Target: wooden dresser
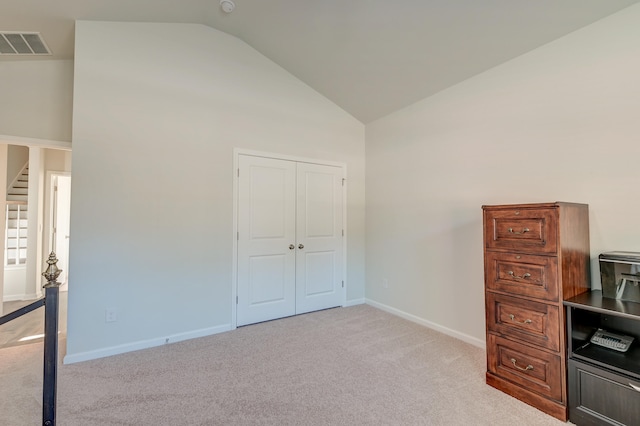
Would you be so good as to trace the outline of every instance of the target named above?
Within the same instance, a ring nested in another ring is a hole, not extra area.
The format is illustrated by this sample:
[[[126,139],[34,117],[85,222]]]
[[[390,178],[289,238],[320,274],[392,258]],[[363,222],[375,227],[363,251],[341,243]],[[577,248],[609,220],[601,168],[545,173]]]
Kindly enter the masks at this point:
[[[588,205],[562,202],[549,203],[483,206],[486,322],[487,332],[487,383],[563,421],[567,421],[567,365],[565,313],[562,302],[590,289],[590,263]]]

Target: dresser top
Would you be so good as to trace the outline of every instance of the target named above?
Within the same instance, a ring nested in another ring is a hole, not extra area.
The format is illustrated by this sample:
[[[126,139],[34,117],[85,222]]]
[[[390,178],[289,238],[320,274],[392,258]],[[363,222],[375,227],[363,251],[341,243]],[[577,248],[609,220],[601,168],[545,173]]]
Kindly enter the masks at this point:
[[[563,205],[568,206],[580,206],[587,207],[587,204],[580,203],[566,202],[557,201],[555,202],[537,203],[515,204],[488,205],[483,205],[482,208],[485,209],[512,209],[516,208],[521,209],[552,208],[556,208]]]

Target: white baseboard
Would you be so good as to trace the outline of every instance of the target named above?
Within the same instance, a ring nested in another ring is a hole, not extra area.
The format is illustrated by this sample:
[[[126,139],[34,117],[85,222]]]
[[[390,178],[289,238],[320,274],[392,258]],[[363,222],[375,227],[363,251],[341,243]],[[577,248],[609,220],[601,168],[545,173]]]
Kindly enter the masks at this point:
[[[3,301],[5,302],[20,301],[27,300],[26,297],[27,296],[23,294],[21,295],[4,295],[3,297]]]
[[[139,350],[156,347],[191,339],[217,334],[231,330],[231,325],[227,324],[219,326],[208,328],[156,338],[109,347],[96,350],[72,354],[67,354],[64,358],[63,364],[70,364],[116,355]]]
[[[20,294],[8,295],[4,295],[2,300],[5,302],[18,301],[28,301],[32,300],[34,301],[40,298],[42,296],[39,296],[34,293],[35,294]]]
[[[377,302],[370,299],[366,299],[366,304],[367,304],[392,314],[432,329],[460,340],[480,348],[486,349],[486,340],[481,340],[476,338],[440,325],[416,316],[397,309]]]
[[[362,299],[357,299],[347,300],[343,306],[344,307],[349,307],[364,304],[366,303],[366,299],[364,298],[360,298]]]
[[[189,332],[135,342],[84,352],[73,354],[67,354],[64,358],[64,364],[71,364],[125,353],[165,345],[195,338],[203,337],[233,330],[230,324],[220,326],[197,330]],[[343,307],[348,307],[363,304],[367,304],[384,311],[432,329],[483,349],[486,349],[486,342],[484,341],[448,328],[416,316],[369,299],[361,298],[363,299],[353,299],[346,302]]]

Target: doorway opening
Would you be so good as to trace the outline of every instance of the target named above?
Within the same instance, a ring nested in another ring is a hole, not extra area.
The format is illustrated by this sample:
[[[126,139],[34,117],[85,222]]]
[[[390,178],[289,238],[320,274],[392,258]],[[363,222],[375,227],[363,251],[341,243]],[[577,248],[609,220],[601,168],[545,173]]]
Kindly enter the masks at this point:
[[[43,296],[43,278],[41,274],[46,267],[45,262],[52,248],[56,246],[56,253],[59,258],[58,265],[63,271],[59,313],[59,331],[61,335],[66,334],[68,273],[68,251],[71,161],[71,150],[25,145],[3,145],[0,153],[4,160],[0,162],[0,175],[5,174],[1,200],[6,216],[2,248],[4,255],[4,271],[0,285],[0,314],[7,314],[29,304]],[[38,342],[43,340],[44,322],[42,311],[35,311],[1,327],[0,332],[0,348]],[[54,228],[62,238],[62,242],[54,242],[52,232]],[[58,195],[53,187],[58,187]]]

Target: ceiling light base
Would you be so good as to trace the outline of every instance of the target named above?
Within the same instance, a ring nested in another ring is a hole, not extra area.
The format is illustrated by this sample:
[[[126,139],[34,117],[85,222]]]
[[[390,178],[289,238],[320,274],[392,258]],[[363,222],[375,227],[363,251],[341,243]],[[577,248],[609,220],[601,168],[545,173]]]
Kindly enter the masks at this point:
[[[220,0],[220,6],[222,10],[226,13],[232,13],[235,8],[235,3],[231,0]]]

